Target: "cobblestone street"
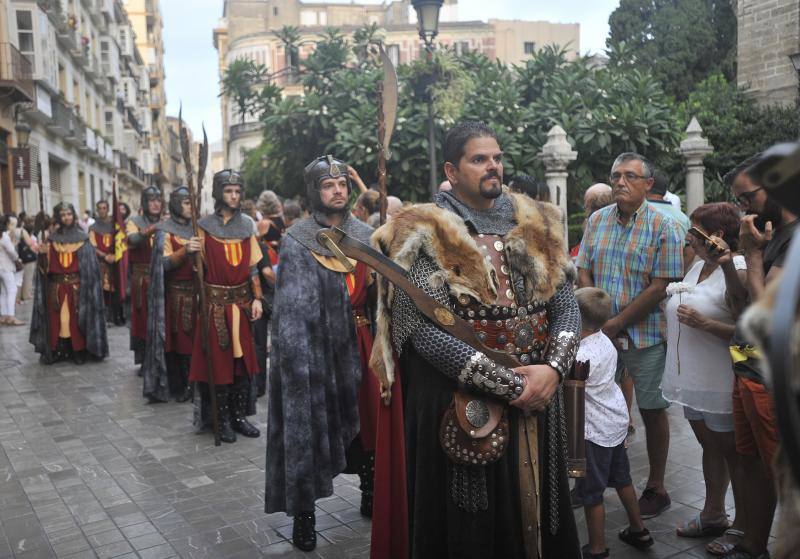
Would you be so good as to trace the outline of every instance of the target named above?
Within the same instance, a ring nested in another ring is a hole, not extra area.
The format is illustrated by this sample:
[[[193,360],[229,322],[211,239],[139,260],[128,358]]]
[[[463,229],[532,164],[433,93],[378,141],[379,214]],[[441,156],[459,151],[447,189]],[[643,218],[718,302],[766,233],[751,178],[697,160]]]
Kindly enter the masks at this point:
[[[145,404],[128,344],[128,328],[110,327],[111,358],[79,367],[69,363],[41,366],[27,341],[28,327],[2,327],[0,335],[0,558],[128,558],[161,559],[171,557],[199,558],[312,557],[335,558],[368,557],[370,523],[359,515],[357,476],[340,475],[334,496],[318,502],[317,527],[320,533],[318,548],[312,553],[296,552],[287,540],[291,533],[291,520],[282,514],[263,514],[265,439],[238,438],[240,442],[215,448],[211,436],[193,434],[190,404]],[[702,505],[704,491],[699,448],[678,408],[670,413],[672,431],[667,482],[673,502],[671,510],[646,523],[658,542],[648,553],[638,552],[616,540],[616,533],[626,521],[615,495],[607,492],[608,540],[612,557],[706,557],[703,540],[676,538],[673,526],[693,516]],[[634,480],[642,483],[647,471],[643,432],[639,429],[629,449]],[[266,413],[262,398],[256,422],[264,433]],[[586,538],[582,512],[578,511],[580,536]],[[18,315],[28,321],[30,304],[20,308]]]

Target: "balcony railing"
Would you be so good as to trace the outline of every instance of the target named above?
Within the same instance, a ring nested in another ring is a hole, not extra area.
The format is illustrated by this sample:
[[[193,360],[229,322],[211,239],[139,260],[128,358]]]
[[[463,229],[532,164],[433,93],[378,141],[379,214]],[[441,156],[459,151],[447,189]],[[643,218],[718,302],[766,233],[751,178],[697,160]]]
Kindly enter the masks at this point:
[[[20,101],[24,100],[33,101],[35,94],[34,84],[32,78],[33,71],[31,62],[13,45],[9,43],[0,43],[0,90],[9,90],[17,93],[16,97],[25,97],[16,99]]]
[[[54,98],[51,100],[52,110],[52,116],[50,126],[53,131],[63,136],[70,136],[75,134],[77,118],[73,110],[64,103],[61,99]]]

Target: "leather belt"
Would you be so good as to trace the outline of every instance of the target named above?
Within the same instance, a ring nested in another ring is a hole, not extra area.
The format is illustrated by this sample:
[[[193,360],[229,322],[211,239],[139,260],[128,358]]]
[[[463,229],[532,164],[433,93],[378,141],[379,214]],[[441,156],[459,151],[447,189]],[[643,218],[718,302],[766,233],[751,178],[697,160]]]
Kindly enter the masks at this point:
[[[49,278],[53,283],[58,284],[72,284],[79,283],[80,277],[78,273],[67,273],[65,274],[50,274]]]
[[[204,285],[208,302],[210,304],[222,305],[233,304],[248,304],[253,299],[249,283],[248,282],[234,286],[224,286],[205,283]]]
[[[194,283],[191,281],[181,281],[175,280],[167,283],[167,289],[169,292],[185,296],[190,296],[194,294]]]
[[[361,310],[357,310],[353,309],[352,313],[356,326],[359,327],[370,325],[371,321],[369,317]]]

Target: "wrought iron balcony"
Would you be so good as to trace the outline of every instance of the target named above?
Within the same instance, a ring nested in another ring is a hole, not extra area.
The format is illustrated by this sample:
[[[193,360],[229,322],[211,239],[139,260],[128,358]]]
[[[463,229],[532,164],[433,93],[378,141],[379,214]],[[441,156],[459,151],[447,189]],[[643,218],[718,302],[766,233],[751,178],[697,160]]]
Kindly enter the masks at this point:
[[[0,43],[0,93],[4,96],[9,95],[12,102],[34,102],[35,92],[32,76],[32,64],[14,45],[7,43]]]

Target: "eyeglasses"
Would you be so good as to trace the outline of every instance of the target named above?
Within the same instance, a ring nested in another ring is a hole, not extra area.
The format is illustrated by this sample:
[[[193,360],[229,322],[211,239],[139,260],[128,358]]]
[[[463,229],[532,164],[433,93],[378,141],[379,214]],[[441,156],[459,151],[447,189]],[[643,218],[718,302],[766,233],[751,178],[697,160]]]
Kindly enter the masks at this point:
[[[764,189],[764,187],[759,187],[755,189],[747,192],[745,192],[735,197],[735,202],[737,206],[742,206],[746,204],[751,205],[755,197],[756,193]]]
[[[610,174],[609,179],[610,183],[614,184],[618,182],[624,178],[625,183],[629,184],[637,180],[643,179],[647,179],[652,178],[647,176],[638,175],[629,171],[624,173],[615,172]]]

